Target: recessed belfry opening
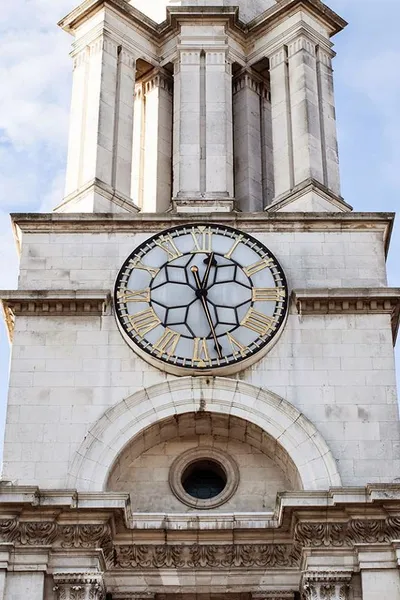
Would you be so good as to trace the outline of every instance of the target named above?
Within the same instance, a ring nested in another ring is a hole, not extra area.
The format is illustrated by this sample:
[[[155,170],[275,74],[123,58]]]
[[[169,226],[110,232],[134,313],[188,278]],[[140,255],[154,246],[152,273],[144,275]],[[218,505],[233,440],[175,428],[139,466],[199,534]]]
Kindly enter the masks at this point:
[[[235,195],[236,201],[241,210],[246,212],[263,211],[273,200],[275,191],[274,184],[272,130],[269,64],[268,58],[264,58],[250,67],[243,68],[238,63],[234,63],[232,71],[233,75],[233,122]]]
[[[136,63],[136,74],[134,112],[132,178],[132,198],[135,204],[144,212],[152,213],[157,212],[165,212],[170,207],[172,178],[172,142],[173,112],[173,65],[169,64],[164,67],[155,67],[144,60],[140,59]]]

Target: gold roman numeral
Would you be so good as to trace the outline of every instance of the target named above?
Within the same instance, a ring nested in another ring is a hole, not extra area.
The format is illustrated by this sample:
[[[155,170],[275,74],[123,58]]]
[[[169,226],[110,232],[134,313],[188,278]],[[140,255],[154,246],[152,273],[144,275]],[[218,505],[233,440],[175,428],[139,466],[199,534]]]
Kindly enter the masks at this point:
[[[279,302],[284,300],[286,296],[286,292],[285,288],[281,287],[277,287],[275,288],[253,288],[252,293],[252,298],[253,302],[258,302],[256,301],[263,302],[272,301]]]
[[[182,254],[175,244],[174,240],[170,234],[166,235],[161,235],[155,243],[155,244],[167,253],[168,259],[168,263],[182,256]]]
[[[227,337],[231,345],[233,354],[236,359],[239,354],[243,357],[245,357],[247,352],[247,347],[246,347],[241,344],[229,333],[227,333]]]
[[[243,236],[241,233],[236,239],[232,247],[229,251],[229,252],[224,255],[225,258],[227,259],[231,259],[232,255],[238,246],[242,241],[243,240]]]
[[[247,267],[243,268],[244,273],[250,278],[257,273],[267,268],[271,268],[274,264],[273,260],[271,258],[267,258],[259,261]]]
[[[205,338],[194,338],[194,349],[193,353],[192,366],[202,367],[206,367],[207,365],[211,365],[211,361],[208,350],[207,341]]]
[[[266,335],[276,322],[274,318],[263,314],[257,311],[252,308],[251,307],[241,323],[241,325],[245,327],[258,333],[261,337]]]
[[[160,269],[158,268],[145,265],[142,263],[140,258],[136,258],[132,260],[131,260],[129,264],[129,268],[132,269],[137,269],[147,271],[151,276],[153,279],[159,273]]]
[[[127,328],[127,330],[130,331],[134,330],[140,337],[143,337],[149,332],[158,326],[161,322],[160,320],[152,308],[149,308],[134,315],[129,315],[128,319],[132,326]]]
[[[134,291],[126,289],[119,290],[117,293],[117,300],[122,303],[137,302],[150,302],[150,288],[143,289],[145,290]]]
[[[202,226],[192,227],[191,233],[194,243],[194,247],[191,252],[192,254],[199,253],[212,253],[212,231],[210,227]]]
[[[162,336],[154,346],[154,349],[159,356],[166,354],[169,358],[176,353],[175,351],[181,337],[181,334],[167,328]]]

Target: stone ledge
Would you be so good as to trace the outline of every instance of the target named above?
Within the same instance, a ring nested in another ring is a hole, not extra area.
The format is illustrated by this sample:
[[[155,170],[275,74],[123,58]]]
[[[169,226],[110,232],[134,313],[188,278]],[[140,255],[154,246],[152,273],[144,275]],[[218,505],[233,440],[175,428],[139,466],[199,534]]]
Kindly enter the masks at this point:
[[[298,314],[302,316],[309,315],[344,314],[390,314],[392,323],[393,341],[396,343],[400,320],[400,288],[337,288],[333,289],[311,289],[293,290],[292,295]]]
[[[111,305],[111,295],[109,291],[105,290],[84,290],[78,291],[58,290],[54,291],[34,290],[15,290],[11,291],[0,291],[0,302],[2,306],[6,325],[10,341],[12,342],[16,316],[101,316],[107,313],[107,307]]]

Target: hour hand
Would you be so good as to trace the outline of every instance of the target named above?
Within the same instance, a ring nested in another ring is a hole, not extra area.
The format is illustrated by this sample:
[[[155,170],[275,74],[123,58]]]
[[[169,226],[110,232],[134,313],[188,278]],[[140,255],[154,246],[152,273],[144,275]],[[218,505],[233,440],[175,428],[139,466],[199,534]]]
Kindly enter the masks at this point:
[[[208,259],[207,257],[204,262],[207,266],[206,265],[206,270],[201,284],[203,289],[207,287],[209,277],[211,269],[211,267],[215,267],[217,266],[217,262],[215,258],[215,254],[211,253]]]

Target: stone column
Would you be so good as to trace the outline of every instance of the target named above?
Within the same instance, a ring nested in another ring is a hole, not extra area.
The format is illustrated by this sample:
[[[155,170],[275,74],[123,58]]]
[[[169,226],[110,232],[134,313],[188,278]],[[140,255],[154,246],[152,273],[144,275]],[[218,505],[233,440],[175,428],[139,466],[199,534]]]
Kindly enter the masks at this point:
[[[207,198],[214,198],[218,199],[233,198],[233,126],[232,103],[232,66],[227,57],[226,50],[220,51],[207,51],[205,63],[205,125],[205,146],[205,174],[204,191]]]
[[[307,571],[303,574],[302,583],[302,600],[349,600],[349,587],[352,574],[348,571]]]
[[[271,144],[271,134],[269,130],[270,110],[265,82],[254,72],[247,70],[239,74],[234,82],[233,91],[235,165],[235,196],[238,207],[245,212],[262,211],[267,204],[268,189],[271,184],[268,179],[272,180],[272,190],[273,188],[273,178],[270,167],[272,162],[270,154]]]
[[[201,148],[201,134],[200,130],[201,122],[200,110],[201,106],[200,89],[200,66],[203,59],[200,50],[178,52],[178,57],[174,65],[174,130],[173,167],[174,173],[173,182],[173,198],[201,198],[200,170]]]
[[[54,574],[54,589],[56,600],[105,600],[105,590],[102,573],[71,573],[58,573]]]
[[[63,203],[56,209],[60,212],[118,212],[122,211],[135,212],[136,208],[131,201],[132,149],[135,68],[135,58],[129,50],[103,32],[99,37],[88,46],[80,50],[74,58],[74,72],[66,187],[66,196]]]
[[[233,138],[232,115],[232,85],[231,64],[227,58],[227,50],[224,46],[219,48],[207,47],[213,45],[209,37],[216,34],[208,26],[203,33],[198,32],[198,38],[204,37],[204,44],[201,48],[180,49],[174,68],[174,100],[173,199],[174,207],[181,211],[189,212],[228,211],[233,209]]]
[[[331,58],[332,52],[321,45],[304,30],[283,42],[281,47],[269,55],[270,69],[271,104],[275,195],[274,199],[275,209],[293,210],[283,207],[297,200],[298,206],[295,210],[351,210],[349,206],[340,198],[340,183]]]
[[[5,600],[5,596],[7,575],[7,571],[9,564],[10,558],[10,554],[14,549],[13,545],[5,544],[0,544],[0,600]]]
[[[145,101],[144,84],[141,82],[136,84],[135,89],[134,112],[133,141],[133,152],[132,171],[131,194],[132,200],[141,210],[143,207],[143,181],[144,159],[145,127]]]
[[[316,60],[316,45],[304,35],[300,35],[288,45],[288,60],[290,99],[290,110],[292,122],[293,155],[294,169],[294,182],[295,186],[309,179],[313,179],[324,184],[324,178],[322,156],[322,144]]]
[[[399,568],[400,560],[398,557],[397,543],[393,543],[394,549],[377,545],[375,546],[366,546],[358,548],[358,556],[361,576],[363,600],[400,600],[400,572]]]
[[[287,47],[283,46],[269,57],[270,65],[271,105],[273,147],[274,169],[275,197],[278,197],[290,191],[294,186],[294,171],[293,142],[291,112],[290,92],[288,66]]]
[[[332,61],[333,52],[317,46],[317,73],[320,109],[323,151],[324,183],[335,195],[340,196],[340,180],[338,148],[336,118]]]
[[[172,164],[172,122],[173,98],[172,94],[173,86],[172,78],[165,72],[157,70],[143,83],[145,98],[144,122],[143,159],[143,187],[142,210],[146,212],[154,213],[167,211],[170,207],[172,192],[171,188]]]

